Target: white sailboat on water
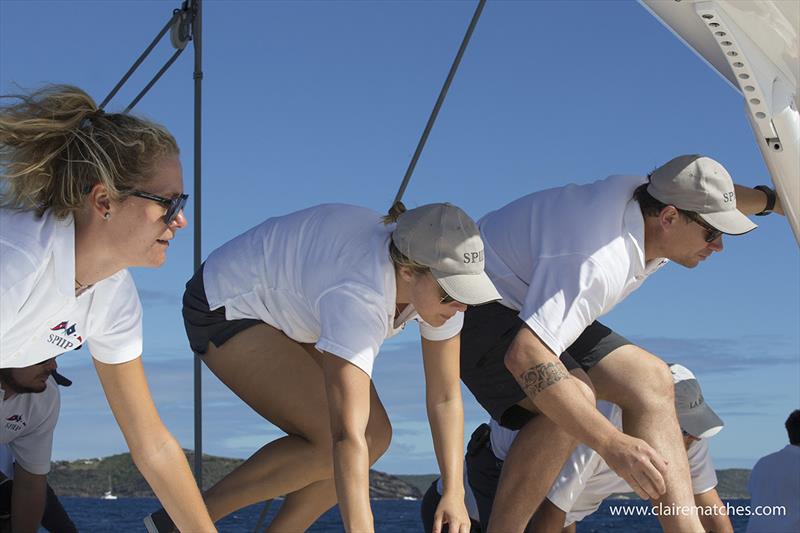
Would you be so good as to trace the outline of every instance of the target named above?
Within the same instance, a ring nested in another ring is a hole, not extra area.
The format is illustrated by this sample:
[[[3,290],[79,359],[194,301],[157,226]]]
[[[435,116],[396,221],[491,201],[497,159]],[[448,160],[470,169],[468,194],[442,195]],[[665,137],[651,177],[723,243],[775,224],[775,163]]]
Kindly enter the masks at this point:
[[[109,490],[105,491],[101,499],[106,500],[117,500],[118,496],[114,494],[113,493],[113,489],[111,481],[111,477],[110,475],[108,479],[109,481]]]

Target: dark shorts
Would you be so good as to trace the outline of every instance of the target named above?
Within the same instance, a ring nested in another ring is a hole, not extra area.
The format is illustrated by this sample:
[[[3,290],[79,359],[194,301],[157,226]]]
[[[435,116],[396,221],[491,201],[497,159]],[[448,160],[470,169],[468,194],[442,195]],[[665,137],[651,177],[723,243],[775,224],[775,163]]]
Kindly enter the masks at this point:
[[[491,511],[499,483],[503,462],[496,457],[492,451],[490,441],[490,427],[486,424],[482,424],[473,433],[468,446],[468,452],[465,457],[465,466],[470,490],[472,491],[478,510],[481,528],[487,531]]]
[[[461,378],[480,404],[485,408],[494,419],[510,429],[520,429],[534,414],[516,405],[527,396],[506,367],[504,360],[507,350],[521,327],[527,327],[519,317],[518,312],[497,303],[467,308],[461,335]],[[595,320],[559,358],[569,371],[580,367],[587,372],[604,357],[621,346],[632,343]]]
[[[423,527],[425,533],[432,533],[435,512],[441,499],[441,496],[437,489],[438,478],[430,486],[422,499],[420,511]],[[488,424],[482,424],[473,433],[467,447],[466,458],[468,460],[477,453],[482,453],[482,449],[488,445],[489,434],[490,430]],[[471,518],[471,524],[470,533],[480,533],[486,530],[484,526],[483,530],[479,522]],[[442,533],[448,533],[447,524],[442,527]],[[497,486],[496,482],[492,494],[492,501],[493,501]],[[496,475],[499,480],[499,468]],[[469,491],[469,486],[464,488]]]
[[[210,341],[218,348],[238,333],[262,322],[256,319],[248,319],[226,320],[225,315],[225,308],[221,307],[215,310],[210,310],[204,287],[203,274],[204,263],[187,283],[183,298],[183,306],[182,310],[186,332],[192,351],[199,355],[205,355]]]

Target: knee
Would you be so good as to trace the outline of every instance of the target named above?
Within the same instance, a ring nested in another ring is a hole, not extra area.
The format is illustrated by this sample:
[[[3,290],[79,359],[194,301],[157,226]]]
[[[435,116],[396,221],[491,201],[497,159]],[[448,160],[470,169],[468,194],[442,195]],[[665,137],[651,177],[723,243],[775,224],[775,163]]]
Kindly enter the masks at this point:
[[[630,391],[632,393],[622,407],[628,407],[643,406],[649,408],[670,407],[674,406],[674,386],[671,372],[667,364],[655,356],[648,354],[649,357],[641,359],[637,365]]]
[[[390,421],[385,415],[379,417],[378,422],[369,425],[367,429],[366,437],[371,463],[376,462],[388,449],[390,445],[392,436],[392,427]]]
[[[666,402],[666,405],[673,406],[674,398],[674,385],[671,372],[667,364],[656,357],[652,357],[649,363],[646,376],[648,396],[660,402]]]

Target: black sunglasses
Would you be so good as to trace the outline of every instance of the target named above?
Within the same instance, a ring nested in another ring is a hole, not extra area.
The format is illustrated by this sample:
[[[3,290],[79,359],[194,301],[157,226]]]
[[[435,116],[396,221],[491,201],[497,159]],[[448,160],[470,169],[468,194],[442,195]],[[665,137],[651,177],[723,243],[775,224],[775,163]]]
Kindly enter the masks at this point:
[[[701,218],[695,214],[691,214],[689,218],[696,223],[706,230],[706,234],[705,243],[712,243],[725,233],[709,225]]]
[[[451,296],[440,286],[439,285],[440,297],[441,295],[440,303],[443,304],[449,304],[455,302],[457,302],[457,300]]]
[[[166,198],[142,191],[131,191],[130,195],[150,200],[158,203],[162,205],[166,208],[166,212],[164,216],[164,221],[166,225],[170,225],[177,217],[185,205],[189,196],[188,194],[182,194],[173,198]]]

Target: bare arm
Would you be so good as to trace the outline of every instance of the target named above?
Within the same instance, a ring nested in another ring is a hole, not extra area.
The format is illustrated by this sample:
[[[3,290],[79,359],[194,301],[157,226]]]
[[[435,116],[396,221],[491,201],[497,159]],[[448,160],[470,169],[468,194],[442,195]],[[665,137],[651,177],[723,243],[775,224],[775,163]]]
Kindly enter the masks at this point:
[[[335,355],[325,353],[323,357],[323,365],[329,408],[333,448],[334,477],[337,496],[345,530],[351,532],[365,533],[374,531],[373,519],[369,498],[369,454],[366,438],[366,429],[369,416],[371,378],[362,370],[351,363]]]
[[[716,533],[733,533],[734,531],[732,524],[727,514],[727,509],[725,505],[721,500],[715,488],[703,493],[694,495],[695,505],[699,507],[714,508],[713,511],[701,512],[699,517],[705,531]]]
[[[470,529],[470,520],[464,502],[463,470],[464,456],[464,446],[463,407],[460,380],[460,334],[443,341],[432,341],[422,338],[422,349],[426,381],[426,404],[434,447],[443,483],[443,494],[434,516],[433,533],[439,533],[443,524],[448,524],[450,533],[468,533]]]
[[[154,405],[139,357],[129,362],[113,365],[95,361],[95,367],[109,404],[131,452],[132,459],[180,531],[216,531],[208,513],[181,447],[163,424]]]
[[[624,434],[615,428],[596,408],[595,404],[584,396],[576,379],[571,377],[556,355],[546,346],[530,328],[522,327],[509,348],[505,358],[506,366],[516,378],[521,387],[539,410],[571,435],[595,450],[603,457],[611,468],[631,485],[640,497],[647,499],[660,497],[666,489],[662,473],[666,472],[666,461],[644,441]]]
[[[746,215],[753,215],[764,210],[767,203],[767,197],[765,193],[759,190],[735,184],[736,204],[739,211]],[[780,198],[776,192],[776,199],[773,211],[774,212],[784,216],[784,212]]]
[[[14,468],[14,484],[11,499],[11,516],[12,532],[17,533],[37,533],[43,515],[46,498],[46,476],[33,474],[24,469],[20,465],[15,463]]]

